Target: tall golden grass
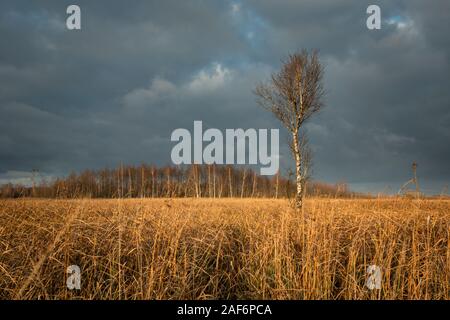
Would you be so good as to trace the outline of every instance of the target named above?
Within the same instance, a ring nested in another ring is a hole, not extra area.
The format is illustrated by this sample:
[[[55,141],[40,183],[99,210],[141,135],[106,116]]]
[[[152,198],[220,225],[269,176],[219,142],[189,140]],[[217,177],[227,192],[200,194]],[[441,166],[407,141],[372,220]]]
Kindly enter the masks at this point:
[[[296,213],[285,200],[259,199],[180,199],[52,200],[0,200],[0,299],[293,299],[450,299],[450,200],[379,199],[361,200],[307,199],[303,214]],[[66,267],[74,264],[81,268],[81,290],[69,290],[66,286]],[[381,289],[370,290],[364,285],[367,278],[366,270],[369,265],[378,265],[382,272]]]

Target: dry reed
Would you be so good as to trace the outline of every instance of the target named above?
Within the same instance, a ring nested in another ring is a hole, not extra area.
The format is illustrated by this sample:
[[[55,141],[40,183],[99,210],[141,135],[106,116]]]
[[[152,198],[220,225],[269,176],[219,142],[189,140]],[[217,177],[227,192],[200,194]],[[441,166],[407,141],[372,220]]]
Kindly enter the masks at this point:
[[[301,299],[450,299],[450,200],[381,199],[363,200],[307,199],[303,216],[290,209],[287,200],[259,199],[181,199],[53,200],[20,199],[0,201],[0,299]],[[73,264],[81,267],[81,290],[66,289],[66,267]],[[369,290],[365,285],[367,267],[373,264],[382,269],[381,289]]]

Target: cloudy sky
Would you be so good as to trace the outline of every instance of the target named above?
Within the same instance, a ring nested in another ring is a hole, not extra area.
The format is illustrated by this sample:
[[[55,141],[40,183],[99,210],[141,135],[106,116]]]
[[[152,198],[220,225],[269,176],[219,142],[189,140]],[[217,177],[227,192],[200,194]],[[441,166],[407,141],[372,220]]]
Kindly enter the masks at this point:
[[[88,168],[114,167],[121,163],[138,164],[145,162],[161,165],[170,164],[170,133],[177,128],[192,128],[194,120],[202,120],[205,128],[279,128],[277,120],[257,106],[252,91],[257,83],[267,78],[280,67],[280,60],[298,49],[319,49],[325,69],[326,108],[307,125],[314,154],[314,178],[328,182],[347,181],[354,189],[362,191],[395,191],[409,178],[411,162],[417,160],[419,180],[425,191],[439,193],[450,180],[450,2],[446,0],[363,1],[333,0],[279,0],[219,1],[208,0],[160,1],[61,1],[2,0],[0,14],[0,182],[29,182],[30,171],[37,168],[44,176],[56,176]],[[72,32],[66,28],[66,9],[71,3],[81,6],[82,30]],[[366,9],[371,3],[381,6],[382,30],[368,30]],[[286,170],[291,163],[287,147],[281,147],[281,169]]]

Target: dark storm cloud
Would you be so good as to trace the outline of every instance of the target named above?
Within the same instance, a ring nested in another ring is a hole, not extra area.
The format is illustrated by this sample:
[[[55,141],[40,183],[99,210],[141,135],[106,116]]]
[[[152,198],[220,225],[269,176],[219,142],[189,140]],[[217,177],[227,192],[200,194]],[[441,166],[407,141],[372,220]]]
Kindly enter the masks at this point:
[[[276,120],[256,106],[252,90],[257,82],[265,79],[279,67],[281,58],[300,48],[319,48],[326,70],[327,108],[307,126],[315,157],[315,177],[330,181],[344,180],[367,189],[371,185],[396,187],[409,177],[409,164],[416,159],[426,187],[436,191],[450,179],[448,142],[450,137],[450,45],[448,36],[450,11],[448,1],[376,1],[382,8],[382,30],[370,32],[365,26],[367,1],[331,1],[257,0],[251,1],[77,1],[82,10],[82,31],[68,31],[65,27],[67,1],[3,1],[0,13],[0,126],[0,181],[23,181],[23,176],[34,167],[50,175],[64,174],[70,171],[129,163],[152,162],[165,165],[170,162],[170,134],[176,127],[192,128],[193,120],[203,120],[205,127],[230,128],[267,128],[279,126]],[[285,169],[290,165],[289,154],[283,147],[281,165]]]

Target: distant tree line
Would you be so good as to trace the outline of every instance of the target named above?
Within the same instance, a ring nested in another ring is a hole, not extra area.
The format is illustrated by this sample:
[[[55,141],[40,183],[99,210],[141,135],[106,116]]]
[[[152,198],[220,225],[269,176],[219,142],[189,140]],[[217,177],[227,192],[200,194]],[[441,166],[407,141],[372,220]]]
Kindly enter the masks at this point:
[[[193,197],[226,198],[230,197],[245,198],[293,198],[297,190],[295,182],[279,174],[270,177],[258,175],[255,171],[247,167],[237,167],[222,165],[206,165],[172,166],[159,167],[143,164],[139,166],[120,166],[114,169],[86,170],[80,173],[73,173],[63,178],[58,178],[51,181],[42,180],[36,182],[34,178],[31,186],[7,184],[0,187],[0,197],[5,198],[30,197],[51,198],[138,198],[177,197]],[[312,181],[307,184],[306,196],[346,197],[357,196],[350,191],[346,183],[330,184]]]

